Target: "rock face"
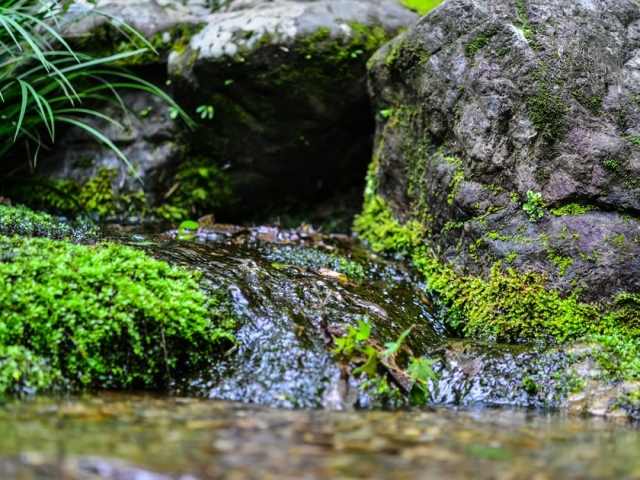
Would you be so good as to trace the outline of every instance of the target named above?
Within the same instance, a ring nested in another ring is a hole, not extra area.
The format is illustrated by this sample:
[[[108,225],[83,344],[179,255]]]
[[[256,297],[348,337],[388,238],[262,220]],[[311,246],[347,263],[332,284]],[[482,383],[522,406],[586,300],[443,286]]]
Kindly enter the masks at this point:
[[[376,143],[369,188],[384,199],[400,220],[418,219],[428,231],[426,240],[443,262],[450,262],[473,274],[486,275],[497,260],[522,272],[534,271],[548,275],[549,286],[567,292],[582,286],[584,299],[605,300],[623,292],[640,293],[640,225],[635,218],[640,210],[640,5],[633,0],[548,2],[540,0],[448,0],[375,54],[370,66],[370,87],[378,117]]]
[[[163,212],[169,215],[178,211],[205,213],[213,211],[221,218],[238,220],[246,213],[295,199],[303,203],[339,194],[362,182],[374,129],[367,92],[365,63],[372,53],[400,29],[416,20],[416,15],[393,0],[233,1],[217,11],[189,1],[185,5],[131,0],[104,0],[96,2],[97,9],[118,17],[142,32],[161,55],[157,58],[147,55],[129,62],[128,66],[155,84],[167,84],[172,95],[199,124],[194,133],[172,119],[167,107],[140,93],[123,98],[132,111],[129,119],[111,110],[106,113],[126,124],[126,132],[117,132],[107,124],[109,135],[140,171],[149,206],[168,205]],[[62,147],[41,163],[47,174],[60,180],[71,179],[81,182],[105,168],[119,167],[117,157],[74,130],[62,138]],[[91,14],[69,30],[67,35],[83,48],[97,54],[110,54],[126,48],[122,38],[99,16]],[[114,187],[128,182],[129,191],[139,189],[140,185],[124,179],[124,171],[113,181]],[[70,16],[93,6],[78,2],[70,10]],[[232,196],[236,201],[232,210],[228,208]]]

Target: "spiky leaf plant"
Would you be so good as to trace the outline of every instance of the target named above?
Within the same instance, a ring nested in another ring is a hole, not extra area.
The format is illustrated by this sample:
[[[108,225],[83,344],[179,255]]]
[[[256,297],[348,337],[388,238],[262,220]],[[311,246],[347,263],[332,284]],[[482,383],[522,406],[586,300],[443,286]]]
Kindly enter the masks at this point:
[[[41,146],[55,142],[57,129],[62,123],[80,128],[113,150],[122,161],[132,168],[130,162],[121,150],[92,124],[92,120],[104,120],[124,129],[120,123],[100,111],[100,105],[115,103],[126,109],[117,92],[121,89],[133,89],[149,92],[165,100],[189,124],[193,123],[188,116],[164,91],[118,65],[123,60],[154,49],[139,33],[116,18],[107,16],[112,25],[127,34],[140,48],[100,58],[85,53],[75,52],[64,39],[62,33],[70,22],[78,21],[79,17],[64,16],[64,4],[56,0],[0,0],[0,159],[4,157],[16,142],[23,140],[35,144],[34,164]]]

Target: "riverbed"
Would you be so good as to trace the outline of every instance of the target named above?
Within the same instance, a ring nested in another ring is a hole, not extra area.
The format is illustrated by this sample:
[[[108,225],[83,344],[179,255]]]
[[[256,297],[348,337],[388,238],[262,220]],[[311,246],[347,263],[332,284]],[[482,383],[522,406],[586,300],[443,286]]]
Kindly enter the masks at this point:
[[[37,479],[41,478],[142,480],[227,478],[234,479],[314,479],[318,478],[415,479],[463,478],[488,479],[537,479],[640,478],[640,431],[632,424],[597,418],[585,418],[535,410],[438,408],[389,412],[369,411],[284,410],[239,403],[203,399],[114,394],[95,396],[52,398],[7,403],[0,408],[0,478]]]

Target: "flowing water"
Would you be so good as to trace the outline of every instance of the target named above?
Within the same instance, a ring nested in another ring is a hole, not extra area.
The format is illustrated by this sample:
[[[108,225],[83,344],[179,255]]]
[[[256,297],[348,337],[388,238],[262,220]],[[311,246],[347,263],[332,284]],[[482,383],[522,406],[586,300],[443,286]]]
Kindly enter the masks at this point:
[[[174,378],[170,394],[159,396],[103,393],[92,396],[6,401],[0,408],[0,478],[133,479],[137,480],[226,478],[243,479],[388,478],[392,479],[481,478],[513,479],[640,478],[640,430],[629,421],[571,416],[556,408],[566,406],[569,382],[566,373],[573,357],[560,349],[484,344],[458,340],[439,320],[439,313],[419,277],[406,264],[369,253],[348,237],[324,235],[303,229],[289,231],[265,227],[250,229],[219,226],[189,242],[177,241],[171,236],[115,235],[114,239],[143,248],[158,258],[202,270],[209,288],[227,291],[230,309],[239,321],[238,346],[204,372],[188,378]],[[379,395],[367,388],[362,376],[331,352],[335,339],[364,317],[371,321],[373,343],[380,345],[394,340],[411,325],[415,325],[405,343],[412,355],[433,358],[441,381],[428,385],[432,407],[410,408],[403,378],[387,370],[389,381],[398,388],[399,396]]]

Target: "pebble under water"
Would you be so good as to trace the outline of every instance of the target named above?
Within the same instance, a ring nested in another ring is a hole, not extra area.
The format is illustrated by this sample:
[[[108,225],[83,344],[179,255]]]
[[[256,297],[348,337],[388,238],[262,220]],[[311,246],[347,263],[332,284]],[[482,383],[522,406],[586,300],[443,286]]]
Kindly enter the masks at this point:
[[[583,418],[523,410],[438,408],[419,411],[346,411],[274,409],[246,404],[200,399],[103,394],[79,398],[51,399],[5,404],[0,410],[0,478],[38,479],[42,478],[142,480],[245,479],[470,479],[553,479],[640,478],[640,430],[632,426],[598,418]]]

